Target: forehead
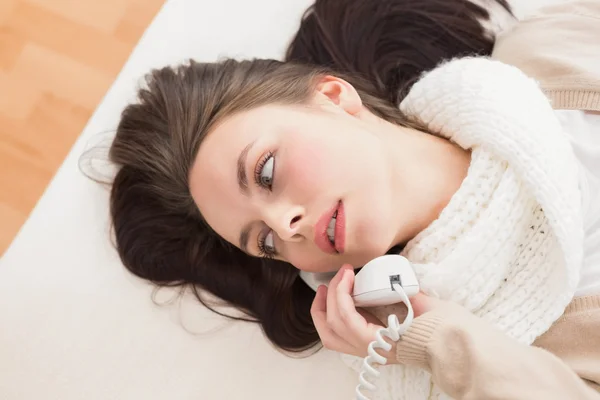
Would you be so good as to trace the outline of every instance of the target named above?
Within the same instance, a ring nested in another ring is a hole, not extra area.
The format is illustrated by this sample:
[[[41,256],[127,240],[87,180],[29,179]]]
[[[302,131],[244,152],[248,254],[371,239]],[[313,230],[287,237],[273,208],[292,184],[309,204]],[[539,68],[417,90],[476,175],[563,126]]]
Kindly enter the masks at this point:
[[[196,204],[207,223],[222,237],[233,244],[238,245],[238,236],[243,224],[249,217],[248,197],[240,191],[237,181],[237,170],[238,158],[247,145],[260,139],[264,133],[272,129],[273,122],[271,117],[279,111],[274,107],[265,106],[235,114],[226,118],[211,130],[200,145],[194,164],[190,172],[190,190]]]
[[[294,106],[271,104],[240,112],[225,118],[214,127],[206,136],[199,148],[195,163],[200,171],[192,170],[192,174],[196,172],[207,172],[214,174],[210,167],[220,166],[224,161],[237,162],[237,158],[244,148],[250,143],[257,141],[261,142],[270,141],[279,133],[291,131],[285,127],[293,127],[302,122],[302,118],[298,119],[303,114]],[[219,171],[228,173],[231,171]],[[235,167],[235,164],[230,166]]]
[[[251,140],[251,130],[237,122],[241,114],[227,119],[213,129],[206,137],[200,145],[195,161],[191,169],[189,179],[190,191],[194,200],[205,220],[217,233],[228,241],[235,244],[234,233],[235,225],[230,221],[241,218],[234,215],[243,204],[242,195],[238,188],[236,177],[237,160],[240,153]],[[227,225],[227,214],[231,218]]]
[[[230,116],[226,117],[210,130],[200,146],[198,157],[200,161],[209,153],[226,150],[240,151],[250,142],[254,140],[262,133],[271,130],[273,126],[281,123],[287,119],[283,116],[294,110],[288,110],[288,106],[266,105],[252,109],[238,112]]]

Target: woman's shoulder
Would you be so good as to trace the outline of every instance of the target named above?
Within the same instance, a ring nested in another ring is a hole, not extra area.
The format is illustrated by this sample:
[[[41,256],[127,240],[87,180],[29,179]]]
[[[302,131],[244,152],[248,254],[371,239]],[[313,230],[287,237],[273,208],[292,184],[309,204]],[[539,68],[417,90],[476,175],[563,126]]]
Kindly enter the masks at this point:
[[[515,66],[538,81],[551,100],[555,109],[578,109],[594,111],[600,111],[600,69],[598,68],[600,49],[600,2],[593,0],[576,0],[542,8],[538,13],[522,20],[511,28],[498,36],[492,55],[495,59]]]
[[[575,298],[567,308],[562,317],[544,334],[537,339],[533,345],[546,349],[563,360],[567,364],[582,378],[586,380],[595,389],[600,390],[600,294]]]
[[[565,310],[563,314],[544,335],[541,336],[536,340],[535,345],[541,347],[545,347],[544,345],[552,342],[555,337],[559,337],[562,342],[568,336],[575,338],[594,332],[590,339],[595,340],[596,346],[596,350],[600,357],[600,293],[585,296],[575,297]],[[579,326],[580,330],[572,329]]]

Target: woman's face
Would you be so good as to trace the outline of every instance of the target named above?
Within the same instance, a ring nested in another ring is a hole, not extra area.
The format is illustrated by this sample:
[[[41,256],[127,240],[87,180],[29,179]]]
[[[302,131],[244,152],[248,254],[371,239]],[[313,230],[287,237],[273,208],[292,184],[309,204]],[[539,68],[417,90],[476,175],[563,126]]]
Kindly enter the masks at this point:
[[[410,215],[411,209],[400,210],[395,189],[403,181],[394,175],[386,140],[373,127],[381,123],[363,107],[360,98],[352,86],[339,79],[329,77],[322,80],[310,105],[267,105],[239,113],[225,119],[209,133],[201,145],[190,175],[190,188],[194,199],[207,223],[223,238],[252,256],[276,258],[290,263],[301,270],[322,272],[338,270],[346,262],[357,267],[382,254],[399,242],[398,213]],[[410,235],[407,230],[399,236]]]

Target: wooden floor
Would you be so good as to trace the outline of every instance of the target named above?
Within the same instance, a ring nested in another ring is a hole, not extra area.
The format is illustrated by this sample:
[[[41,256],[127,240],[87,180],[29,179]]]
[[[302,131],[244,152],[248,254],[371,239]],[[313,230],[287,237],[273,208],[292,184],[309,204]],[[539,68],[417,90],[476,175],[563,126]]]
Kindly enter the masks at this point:
[[[0,0],[0,256],[4,252],[27,217],[103,96],[115,78],[143,32],[165,0]]]

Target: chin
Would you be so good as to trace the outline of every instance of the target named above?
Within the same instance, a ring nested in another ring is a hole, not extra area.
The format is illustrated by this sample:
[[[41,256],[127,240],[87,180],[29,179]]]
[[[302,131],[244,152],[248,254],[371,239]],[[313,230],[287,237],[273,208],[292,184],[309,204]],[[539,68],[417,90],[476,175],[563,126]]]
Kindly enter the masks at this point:
[[[352,264],[356,269],[363,266],[370,261],[378,257],[386,254],[386,251],[383,249],[380,250],[375,248],[371,248],[367,250],[366,249],[361,252],[354,257],[352,257],[353,262],[349,264]]]
[[[357,256],[355,257],[361,260],[363,264],[370,261],[375,258],[386,254],[393,244],[394,240],[394,236],[390,228],[388,223],[381,214],[369,215],[368,223],[363,223],[354,233],[349,241],[347,249]],[[357,246],[352,247],[353,244]]]
[[[393,241],[387,240],[382,234],[378,237],[372,235],[369,237],[376,239],[367,242],[363,242],[364,244],[362,247],[361,255],[368,261],[380,256],[385,255],[392,246],[389,244]]]

